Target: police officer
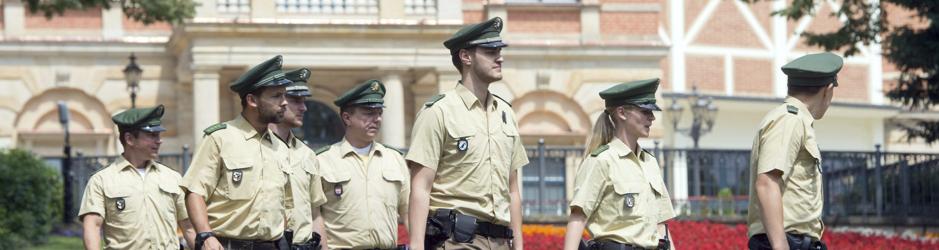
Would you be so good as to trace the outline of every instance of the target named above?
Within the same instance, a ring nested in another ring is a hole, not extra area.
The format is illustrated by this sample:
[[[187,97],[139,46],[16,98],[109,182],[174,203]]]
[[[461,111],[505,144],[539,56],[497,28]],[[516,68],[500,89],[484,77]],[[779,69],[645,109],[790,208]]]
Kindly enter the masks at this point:
[[[656,78],[619,84],[600,92],[600,96],[605,102],[605,109],[596,122],[591,136],[588,140],[588,155],[584,160],[578,170],[575,181],[575,189],[570,205],[570,214],[565,241],[565,249],[574,250],[579,248],[596,249],[667,249],[671,247],[665,222],[675,216],[669,195],[657,160],[652,154],[639,146],[638,139],[649,136],[650,127],[655,119],[653,112],[661,110],[656,104],[655,94],[660,80]],[[580,247],[582,232],[586,226],[592,238],[590,243]]]
[[[282,56],[276,56],[250,69],[230,85],[230,89],[240,95],[243,112],[233,120],[211,126],[204,130],[204,139],[195,150],[193,160],[181,184],[187,195],[186,203],[190,218],[197,231],[197,246],[204,245],[204,249],[283,249],[288,244],[282,237],[285,229],[286,209],[293,206],[287,202],[288,178],[291,168],[286,162],[286,150],[281,148],[268,128],[268,124],[282,122],[286,109],[285,86],[291,82],[285,78],[281,70]]]
[[[409,217],[411,223],[410,242],[412,249],[441,248],[502,249],[522,249],[521,225],[522,221],[519,185],[519,172],[529,161],[518,133],[516,118],[509,102],[489,92],[490,84],[502,79],[502,48],[507,46],[499,36],[503,26],[501,18],[496,17],[484,22],[467,26],[459,30],[443,44],[450,50],[453,64],[460,71],[462,80],[452,89],[431,98],[418,114],[412,130],[411,147],[406,157],[411,171],[412,181]],[[452,235],[451,237],[441,244],[439,235]],[[427,227],[428,215],[432,217],[429,221],[432,227]],[[427,243],[439,243],[432,247]]]
[[[379,80],[368,80],[359,84],[336,99],[333,103],[340,108],[340,116],[346,130],[345,136],[340,142],[317,149],[317,160],[322,176],[322,189],[326,194],[327,202],[319,207],[325,232],[327,245],[331,249],[396,249],[399,219],[406,218],[410,186],[408,169],[402,153],[398,150],[374,141],[381,127],[385,86]]]
[[[763,118],[757,135],[754,140],[751,156],[749,209],[747,218],[750,249],[826,249],[820,240],[823,230],[823,223],[821,218],[823,201],[821,159],[812,122],[823,117],[831,103],[834,89],[837,85],[837,74],[843,66],[842,58],[830,52],[803,56],[783,66],[782,70],[788,77],[788,96],[782,104],[772,110]]]
[[[85,249],[100,249],[100,234],[103,225],[105,249],[178,249],[180,245],[177,235],[177,227],[181,228],[191,248],[194,241],[195,232],[189,222],[184,203],[184,195],[178,185],[181,177],[177,172],[155,161],[162,141],[160,133],[166,130],[161,125],[161,119],[164,113],[163,105],[151,108],[129,109],[112,117],[112,121],[118,126],[119,138],[124,151],[117,160],[91,177],[85,189],[80,210],[79,217],[83,224],[83,240]]]
[[[277,142],[288,151],[288,163],[291,167],[290,181],[294,207],[289,213],[291,217],[286,224],[293,234],[292,245],[293,249],[300,250],[308,250],[319,249],[320,234],[314,232],[313,219],[313,208],[325,202],[325,198],[320,188],[315,162],[315,153],[302,141],[292,133],[291,129],[301,127],[303,123],[303,116],[307,109],[305,102],[306,98],[312,96],[307,82],[311,72],[305,67],[284,73],[285,77],[292,82],[286,89],[287,108],[282,123],[270,123],[270,129],[278,138]]]

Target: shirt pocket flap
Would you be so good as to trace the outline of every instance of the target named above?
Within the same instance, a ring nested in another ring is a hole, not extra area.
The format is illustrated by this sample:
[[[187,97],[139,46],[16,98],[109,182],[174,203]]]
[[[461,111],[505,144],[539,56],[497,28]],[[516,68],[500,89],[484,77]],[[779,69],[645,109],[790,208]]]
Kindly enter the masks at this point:
[[[820,160],[821,158],[820,151],[816,142],[813,138],[806,143],[804,147],[807,152],[814,158]]]
[[[322,174],[323,178],[326,182],[333,183],[339,183],[348,181],[351,179],[351,175],[352,174],[347,171],[341,170],[337,171],[324,171]]]
[[[503,125],[503,131],[507,136],[516,137],[519,135],[517,128],[514,124],[510,123],[506,123],[508,124]]]
[[[254,163],[252,159],[236,159],[224,158],[224,164],[226,169],[230,171],[237,170],[247,170],[253,167]]]
[[[384,166],[382,170],[382,175],[385,180],[393,182],[401,182],[403,179],[403,175],[399,169],[395,167],[391,166]]]
[[[162,191],[167,193],[174,194],[179,194],[182,192],[181,191],[180,187],[172,182],[160,182],[159,186]]]
[[[450,137],[455,139],[462,138],[470,137],[474,136],[474,132],[470,127],[465,125],[466,124],[454,124],[450,126],[446,127],[447,133]]]
[[[113,187],[105,188],[104,191],[105,196],[109,198],[121,198],[130,196],[132,192],[129,186],[119,186],[117,187]]]
[[[643,184],[631,183],[617,182],[613,182],[614,192],[619,195],[625,196],[627,194],[639,194],[642,189]]]

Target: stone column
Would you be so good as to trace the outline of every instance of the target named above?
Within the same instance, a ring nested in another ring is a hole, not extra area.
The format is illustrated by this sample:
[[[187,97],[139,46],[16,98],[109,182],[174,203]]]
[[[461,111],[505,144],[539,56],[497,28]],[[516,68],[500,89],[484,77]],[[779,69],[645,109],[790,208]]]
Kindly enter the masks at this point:
[[[192,93],[193,97],[192,107],[193,115],[193,137],[194,139],[193,148],[201,142],[204,129],[219,122],[219,111],[220,107],[219,102],[219,85],[220,79],[219,68],[215,67],[199,68],[193,75],[193,89]]]
[[[2,6],[3,10],[3,22],[4,28],[3,32],[5,37],[15,37],[24,34],[25,26],[25,9],[23,3],[19,0],[8,0],[3,2]]]
[[[123,22],[124,14],[120,6],[114,6],[109,9],[102,9],[102,37],[106,39],[118,39],[124,36],[124,32],[123,27]]]
[[[386,88],[386,93],[384,99],[385,110],[384,110],[381,131],[381,142],[387,145],[399,148],[405,146],[405,107],[404,100],[405,90],[399,73],[391,73],[384,76],[381,80],[384,84]]]

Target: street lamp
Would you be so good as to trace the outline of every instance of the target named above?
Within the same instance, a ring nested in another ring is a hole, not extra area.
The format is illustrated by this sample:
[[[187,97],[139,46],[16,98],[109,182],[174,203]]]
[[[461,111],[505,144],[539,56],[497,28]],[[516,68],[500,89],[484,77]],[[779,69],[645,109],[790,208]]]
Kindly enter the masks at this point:
[[[690,127],[684,128],[679,128],[679,124],[684,108],[678,101],[677,98],[673,97],[671,104],[668,108],[667,116],[672,123],[672,126],[675,131],[689,136],[693,139],[695,149],[699,148],[699,140],[701,136],[708,133],[712,130],[715,120],[716,115],[718,110],[711,97],[704,98],[698,92],[696,86],[694,86],[691,95],[686,97],[692,114],[692,122]]]
[[[58,101],[57,105],[60,123],[63,127],[65,135],[63,152],[65,156],[62,161],[62,174],[64,182],[63,189],[64,187],[64,204],[65,212],[63,218],[63,223],[69,223],[72,215],[71,213],[74,206],[72,198],[72,185],[71,164],[72,166],[71,151],[69,125],[69,113],[67,105],[64,101]]]
[[[130,91],[131,99],[131,108],[135,108],[135,101],[137,94],[139,90],[139,82],[140,82],[143,70],[137,65],[135,56],[132,52],[129,58],[129,64],[125,67],[123,71],[124,75],[127,85],[128,91]]]

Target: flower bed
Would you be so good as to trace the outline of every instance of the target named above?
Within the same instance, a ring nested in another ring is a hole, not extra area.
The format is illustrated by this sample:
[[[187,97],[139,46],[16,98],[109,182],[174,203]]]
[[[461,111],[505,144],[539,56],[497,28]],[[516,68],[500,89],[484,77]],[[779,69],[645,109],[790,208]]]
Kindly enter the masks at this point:
[[[718,249],[746,249],[747,239],[747,228],[744,224],[730,225],[711,222],[685,221],[670,221],[669,226],[676,249],[699,249],[703,250]],[[832,249],[939,249],[939,239],[933,238],[926,240],[913,240],[896,237],[889,237],[873,235],[864,235],[852,232],[838,232],[826,231],[822,240]],[[563,245],[565,229],[563,225],[550,225],[528,224],[522,228],[524,239],[525,249],[535,250],[562,249]],[[399,227],[399,243],[407,243],[406,229]]]

